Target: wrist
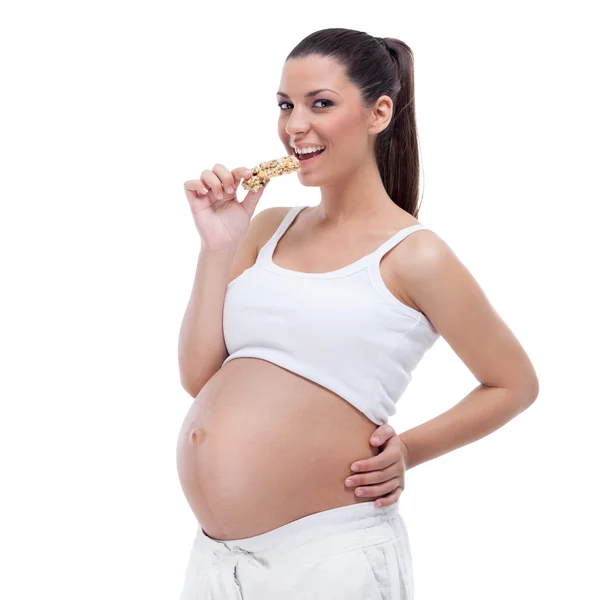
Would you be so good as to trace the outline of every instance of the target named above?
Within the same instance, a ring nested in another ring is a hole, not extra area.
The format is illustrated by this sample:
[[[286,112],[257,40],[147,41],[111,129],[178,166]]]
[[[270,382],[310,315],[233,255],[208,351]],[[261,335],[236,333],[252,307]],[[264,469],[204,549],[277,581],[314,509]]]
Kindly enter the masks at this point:
[[[409,462],[409,450],[404,441],[399,437],[400,442],[401,446],[401,453],[403,457],[405,468],[408,468]]]

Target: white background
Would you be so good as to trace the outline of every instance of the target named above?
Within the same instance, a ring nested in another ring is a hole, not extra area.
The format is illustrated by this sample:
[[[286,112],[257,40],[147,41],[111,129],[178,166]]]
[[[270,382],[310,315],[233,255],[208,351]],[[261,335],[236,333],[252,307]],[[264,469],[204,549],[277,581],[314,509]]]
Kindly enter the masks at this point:
[[[247,167],[285,153],[276,131],[278,86],[285,57],[303,37],[321,28],[345,27],[404,40],[415,53],[416,108],[422,161],[422,202],[419,220],[440,235],[468,267],[533,360],[541,385],[536,403],[493,435],[409,470],[400,506],[411,538],[417,600],[451,597],[458,600],[592,598],[592,519],[592,237],[592,44],[585,2],[378,2],[350,7],[343,2],[264,4],[117,1],[113,2],[22,2],[3,8],[0,17],[1,83],[1,169],[0,454],[3,492],[0,497],[0,597],[8,599],[177,599],[196,525],[179,485],[174,458],[178,431],[192,399],[180,386],[176,351],[179,328],[190,293],[200,244],[182,187],[219,161],[230,168]],[[478,383],[442,338],[421,363],[391,422],[399,433],[436,416],[462,399]],[[319,203],[319,189],[302,187],[295,176],[275,179],[256,209]]]

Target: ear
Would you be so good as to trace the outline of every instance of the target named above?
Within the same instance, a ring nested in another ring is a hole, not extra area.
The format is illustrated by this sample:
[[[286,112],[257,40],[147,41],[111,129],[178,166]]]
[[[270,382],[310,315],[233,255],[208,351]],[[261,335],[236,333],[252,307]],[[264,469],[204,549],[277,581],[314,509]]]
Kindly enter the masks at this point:
[[[392,118],[393,102],[389,96],[384,95],[377,100],[374,107],[370,113],[368,133],[371,135],[378,134],[386,128],[387,128]]]

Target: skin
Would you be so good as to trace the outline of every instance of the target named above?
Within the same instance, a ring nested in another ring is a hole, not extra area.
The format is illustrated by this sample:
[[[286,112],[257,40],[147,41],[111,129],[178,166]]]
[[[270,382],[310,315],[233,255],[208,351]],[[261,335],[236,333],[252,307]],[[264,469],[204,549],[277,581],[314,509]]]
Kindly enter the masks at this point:
[[[381,497],[385,506],[396,501],[403,489],[407,449],[389,424],[379,427],[336,393],[267,361],[240,357],[219,370],[200,391],[184,420],[178,440],[177,461],[182,490],[206,534],[221,540],[254,536],[312,513]],[[302,185],[319,187],[322,196],[319,205],[303,211],[279,242],[273,259],[277,264],[293,270],[325,272],[349,263],[376,249],[397,230],[419,222],[392,202],[383,187],[373,152],[375,136],[389,124],[393,107],[390,97],[383,95],[369,111],[362,110],[358,89],[346,79],[343,68],[332,59],[317,57],[286,61],[279,86],[290,98],[278,98],[288,110],[279,109],[278,134],[288,153],[292,153],[291,143],[327,146],[315,169],[303,164],[298,173]],[[389,290],[404,303],[411,303],[394,279],[395,263],[405,253],[406,239],[384,256],[380,271]],[[304,94],[316,88],[332,88],[334,93],[325,91],[310,99]],[[319,99],[329,99],[335,105],[325,109]],[[355,463],[362,467],[358,474],[350,467]],[[355,496],[355,489],[363,489],[364,496]],[[379,443],[369,439],[378,433]]]

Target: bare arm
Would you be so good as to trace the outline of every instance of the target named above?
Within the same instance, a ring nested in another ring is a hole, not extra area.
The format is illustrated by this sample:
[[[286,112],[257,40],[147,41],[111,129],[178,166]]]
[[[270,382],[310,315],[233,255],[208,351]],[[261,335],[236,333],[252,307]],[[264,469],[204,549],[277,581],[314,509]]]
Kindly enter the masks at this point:
[[[222,326],[223,304],[236,250],[207,250],[203,248],[199,253],[192,292],[182,322],[179,336],[178,355],[180,378],[183,388],[195,397],[203,386],[221,366],[228,354],[224,342]]]
[[[223,335],[223,308],[228,283],[233,280],[255,263],[259,248],[259,240],[286,212],[287,208],[275,207],[262,210],[253,216],[245,237],[236,249],[216,250],[201,248],[198,259],[192,291],[181,325],[178,346],[178,359],[181,383],[183,387],[192,397],[196,397],[202,388],[221,367],[228,354]]]
[[[431,232],[419,232],[406,258],[398,267],[400,280],[406,289],[406,295],[423,312],[477,379],[480,384],[452,408],[431,420],[399,435],[408,452],[406,463],[409,469],[481,438],[498,429],[532,404],[538,395],[538,379],[531,361],[515,336],[490,303],[475,279],[445,242]]]

